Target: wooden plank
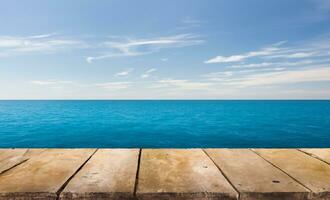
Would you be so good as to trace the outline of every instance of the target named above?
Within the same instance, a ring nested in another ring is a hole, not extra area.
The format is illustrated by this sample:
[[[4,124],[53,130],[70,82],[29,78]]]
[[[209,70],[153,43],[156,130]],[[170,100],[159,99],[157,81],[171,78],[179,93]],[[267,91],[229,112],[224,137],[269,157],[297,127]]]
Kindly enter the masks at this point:
[[[45,150],[46,149],[7,149],[7,151],[3,150],[3,151],[0,150],[3,153],[1,154],[0,155],[0,174],[20,164],[24,162],[30,158],[39,154]]]
[[[27,150],[26,148],[21,148],[17,149],[0,149],[0,174],[17,165],[25,161],[27,159],[22,159],[22,157]]]
[[[330,199],[330,165],[327,164],[306,154],[294,149],[255,149],[256,152],[264,158],[285,172],[311,190],[312,190],[314,199]]]
[[[284,200],[307,199],[309,191],[284,173],[270,164],[262,158],[250,150],[248,149],[204,149],[207,153],[222,171],[239,192],[241,200],[272,200],[279,199]]]
[[[48,199],[56,199],[57,195],[56,194],[66,182],[82,165],[95,151],[95,149],[49,149],[39,155],[32,158],[18,166],[0,175],[0,199],[33,199],[37,198]]]
[[[79,172],[74,177],[65,188],[59,197],[64,200],[71,199],[119,199],[123,200],[130,199],[134,199],[134,192],[137,169],[138,165],[139,149],[99,149]]]
[[[24,148],[19,149],[19,148],[17,149],[0,149],[0,162],[4,160],[8,159],[12,157],[18,156],[24,154],[27,150],[26,148],[22,149]]]
[[[311,155],[312,156],[320,159],[329,164],[330,164],[330,150],[329,148],[325,149],[326,148],[321,149],[319,148],[315,148],[313,149],[299,149],[302,151],[306,153]]]
[[[142,149],[138,181],[137,192],[136,194],[139,199],[149,200],[154,199],[160,200],[165,199],[236,199],[238,195],[236,192],[214,164],[202,150],[198,149],[153,149]]]

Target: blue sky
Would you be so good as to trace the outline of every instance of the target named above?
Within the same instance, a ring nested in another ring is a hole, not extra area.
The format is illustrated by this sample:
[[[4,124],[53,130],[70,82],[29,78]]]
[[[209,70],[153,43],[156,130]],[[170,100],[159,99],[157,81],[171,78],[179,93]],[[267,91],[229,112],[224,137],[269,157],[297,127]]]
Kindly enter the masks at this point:
[[[0,9],[0,99],[301,99],[330,99],[330,0],[251,0],[247,1],[229,0],[176,0],[161,1],[149,0],[131,1],[125,0],[73,1],[59,0],[55,1],[35,0],[25,1],[3,0]]]

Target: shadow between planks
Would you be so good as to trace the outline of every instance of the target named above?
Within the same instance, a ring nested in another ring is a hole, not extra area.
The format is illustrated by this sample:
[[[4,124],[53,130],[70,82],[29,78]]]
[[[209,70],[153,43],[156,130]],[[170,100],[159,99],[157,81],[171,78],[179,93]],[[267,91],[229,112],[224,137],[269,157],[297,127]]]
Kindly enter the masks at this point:
[[[330,149],[224,149],[219,148],[215,149],[0,149],[0,200],[15,199],[116,199],[141,199],[145,200],[154,199],[173,199],[177,200],[186,199],[221,199],[268,200],[279,199],[283,200],[308,199],[325,200],[330,199]]]

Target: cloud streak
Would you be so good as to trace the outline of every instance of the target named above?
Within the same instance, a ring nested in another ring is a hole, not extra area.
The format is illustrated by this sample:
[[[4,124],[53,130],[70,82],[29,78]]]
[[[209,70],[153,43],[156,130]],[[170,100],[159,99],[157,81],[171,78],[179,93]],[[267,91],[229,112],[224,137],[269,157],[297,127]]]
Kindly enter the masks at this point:
[[[205,42],[197,36],[192,34],[180,34],[172,36],[155,38],[131,39],[127,39],[123,41],[107,41],[102,43],[103,51],[108,51],[108,53],[105,53],[98,56],[90,56],[86,58],[86,61],[90,63],[97,60],[115,57],[130,56],[139,56],[154,53],[166,48],[179,48],[189,46],[198,45]]]
[[[86,47],[87,46],[83,41],[68,39],[63,38],[53,34],[44,34],[42,35],[37,35],[21,37],[5,36],[0,36],[0,55],[5,56],[21,55],[30,54],[46,54],[55,53],[55,52],[68,50]]]
[[[203,62],[207,64],[224,63],[231,63],[244,62],[251,58],[264,59],[264,60],[281,59],[298,59],[309,58],[322,57],[329,56],[330,54],[329,40],[324,40],[323,43],[315,42],[315,41],[301,45],[294,45],[289,46],[286,41],[282,41],[268,46],[260,49],[260,50],[251,51],[246,53],[232,55],[226,56],[220,55],[209,59]]]
[[[128,69],[117,73],[113,76],[120,77],[125,77],[129,75],[134,69],[132,68],[130,68]]]
[[[131,86],[132,83],[130,82],[107,82],[103,83],[93,84],[93,85],[107,90],[114,91],[126,89]]]
[[[149,78],[151,74],[152,73],[158,70],[154,68],[152,68],[144,72],[141,76],[141,78]]]
[[[74,82],[72,81],[55,80],[54,80],[35,80],[30,82],[37,85],[52,85],[67,84],[74,84]]]
[[[233,81],[229,84],[235,85],[241,87],[264,86],[269,85],[287,84],[294,83],[309,82],[330,81],[330,67],[320,67],[322,68],[310,69],[305,69],[293,71],[274,72],[261,74],[256,74],[248,76],[236,81]]]
[[[212,84],[213,83],[205,82],[194,81],[179,79],[164,79],[157,81],[156,84],[151,87],[152,88],[163,88],[165,87],[173,89],[190,90],[199,90],[208,89]]]
[[[279,51],[281,49],[273,45],[270,47],[262,48],[261,50],[257,51],[253,51],[242,54],[233,55],[229,56],[217,56],[208,60],[207,59],[204,63],[208,64],[217,63],[224,63],[237,62],[242,61],[248,58],[264,56],[271,55]]]

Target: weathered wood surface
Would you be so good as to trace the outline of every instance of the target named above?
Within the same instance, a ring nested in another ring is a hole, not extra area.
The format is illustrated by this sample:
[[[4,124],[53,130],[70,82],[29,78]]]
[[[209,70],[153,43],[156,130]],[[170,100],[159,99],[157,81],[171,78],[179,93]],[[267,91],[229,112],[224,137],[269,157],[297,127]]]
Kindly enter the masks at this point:
[[[192,149],[188,150],[184,149],[156,149],[158,150],[142,149],[141,158],[137,189],[137,197],[140,199],[156,199],[160,200],[165,199],[237,199],[237,194],[236,192],[213,163],[201,149]]]
[[[324,162],[328,162],[326,163],[330,164],[330,149],[299,149],[302,151],[312,156],[324,161]]]
[[[78,172],[65,188],[61,194],[60,199],[119,199],[123,200],[130,199],[134,199],[134,195],[135,183],[137,172],[139,153],[139,149],[99,149],[80,171]]]
[[[218,167],[219,167],[229,180],[240,193],[240,199],[245,200],[270,200],[279,199],[283,200],[302,199],[307,199],[309,191],[284,173],[267,162],[255,153],[248,149],[205,149],[206,153],[212,158]]]
[[[255,151],[261,156],[288,174],[313,192],[312,197],[315,199],[330,199],[330,165],[323,162],[304,153],[294,149],[256,149]]]
[[[27,161],[4,173],[0,174],[0,199],[57,199],[57,193],[66,182],[93,153],[95,149],[50,149],[41,153],[40,155],[33,157]]]
[[[143,149],[140,154],[140,149],[4,149],[0,149],[0,191],[0,200],[14,199],[18,200],[43,199],[103,199],[155,199],[159,200],[166,199],[173,199],[177,200],[186,199],[196,200],[207,199],[276,200],[302,200],[306,198],[316,200],[330,200],[330,149],[203,149]]]
[[[30,158],[34,156],[39,154],[45,150],[46,149],[0,149],[0,174],[24,162]]]
[[[25,153],[28,149],[24,148],[25,149],[0,149],[0,162],[11,157],[21,155]]]

